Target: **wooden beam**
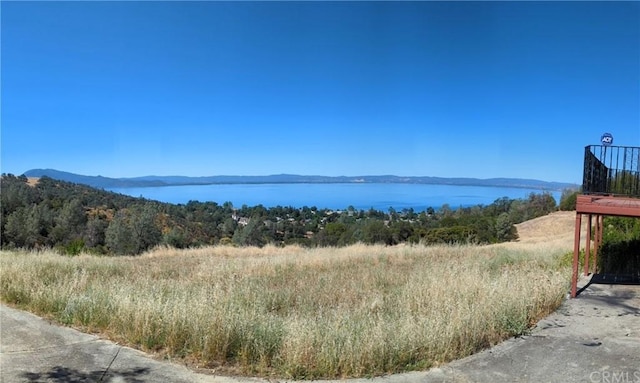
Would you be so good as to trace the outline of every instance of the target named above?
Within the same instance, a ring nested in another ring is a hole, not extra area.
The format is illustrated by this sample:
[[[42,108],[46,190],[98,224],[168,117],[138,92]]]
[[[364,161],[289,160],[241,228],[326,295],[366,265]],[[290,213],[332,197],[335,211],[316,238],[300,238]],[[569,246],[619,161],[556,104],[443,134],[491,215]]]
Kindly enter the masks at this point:
[[[584,265],[584,276],[588,276],[589,274],[589,267],[591,243],[592,225],[592,216],[590,213],[588,216],[588,220],[586,237]]]
[[[575,233],[574,244],[573,264],[572,273],[571,290],[570,294],[571,298],[575,298],[577,294],[577,285],[579,262],[579,249],[580,243],[581,221],[581,213],[576,213]]]
[[[602,240],[603,220],[604,216],[598,215],[596,217],[595,223],[594,246],[594,274],[598,272],[598,253]]]
[[[611,215],[612,216],[640,217],[640,199],[629,198],[625,197],[604,196],[578,195],[576,203],[576,211],[583,214]]]

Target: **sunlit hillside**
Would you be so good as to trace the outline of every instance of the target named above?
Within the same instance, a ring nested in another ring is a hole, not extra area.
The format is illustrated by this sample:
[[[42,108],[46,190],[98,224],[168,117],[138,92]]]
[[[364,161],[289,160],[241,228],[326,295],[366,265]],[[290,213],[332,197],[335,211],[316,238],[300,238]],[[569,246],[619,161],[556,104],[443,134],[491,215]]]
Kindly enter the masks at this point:
[[[575,216],[575,211],[560,211],[520,223],[515,225],[518,233],[520,243],[536,243],[553,241],[554,242],[563,243],[569,249],[573,247]]]

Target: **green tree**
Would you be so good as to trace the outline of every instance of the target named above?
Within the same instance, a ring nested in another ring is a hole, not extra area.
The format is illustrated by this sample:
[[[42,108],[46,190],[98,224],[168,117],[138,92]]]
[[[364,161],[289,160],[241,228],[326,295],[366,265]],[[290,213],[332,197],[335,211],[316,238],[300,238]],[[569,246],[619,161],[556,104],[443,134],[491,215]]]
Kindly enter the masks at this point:
[[[512,200],[507,197],[503,197],[495,200],[492,204],[487,207],[487,214],[492,216],[496,216],[502,213],[505,213],[509,211],[512,201]]]
[[[170,229],[167,233],[163,235],[162,243],[169,246],[180,249],[185,248],[188,246],[187,240],[182,229],[175,227]]]
[[[520,199],[512,200],[508,210],[509,217],[509,221],[515,223],[519,223],[524,221],[528,219],[527,206],[525,202]]]
[[[3,239],[3,247],[7,244],[12,247],[21,248],[27,246],[27,234],[25,229],[27,220],[27,209],[23,207],[19,207],[6,217],[6,222],[4,222]]]
[[[529,196],[527,209],[529,213],[529,217],[526,219],[530,219],[546,215],[556,210],[556,202],[553,196],[549,192],[545,192],[540,194],[531,193]]]
[[[443,227],[429,230],[424,240],[429,244],[450,244],[475,242],[477,235],[472,228],[464,226],[455,226],[451,227]]]
[[[452,216],[454,213],[449,204],[446,203],[442,205],[439,212],[438,212],[441,216],[446,218]]]
[[[258,218],[251,218],[246,226],[243,227],[239,226],[232,239],[235,244],[242,246],[263,246],[267,243],[267,239],[265,235],[267,231],[262,219]]]
[[[37,202],[36,191],[31,187],[26,184],[23,180],[12,175],[3,175],[0,182],[0,206],[3,218],[7,217],[18,208],[30,206]]]
[[[108,249],[115,254],[120,255],[135,254],[135,246],[130,228],[128,214],[123,210],[119,210],[109,224],[105,232],[105,243]]]
[[[134,253],[139,254],[160,243],[162,239],[162,234],[160,229],[157,224],[158,209],[154,205],[148,204],[141,206],[136,206],[131,210],[130,227],[132,238],[134,245]]]
[[[46,203],[37,204],[39,205],[34,204],[27,209],[26,221],[24,229],[26,233],[26,245],[29,247],[34,248],[46,246],[53,244],[52,240],[49,236],[53,227],[53,213]]]
[[[347,230],[346,224],[339,222],[331,222],[326,225],[324,230],[320,231],[316,237],[316,241],[319,246],[338,246],[342,237]]]
[[[391,221],[395,221],[399,220],[399,215],[396,210],[392,207],[388,207],[390,208],[388,210],[389,218]]]
[[[390,228],[392,232],[392,241],[394,244],[401,243],[408,241],[413,235],[414,231],[413,226],[409,222],[405,221],[397,221],[392,224]]]
[[[231,238],[236,230],[238,225],[237,223],[232,217],[228,217],[219,226],[222,236],[225,237]]]
[[[576,206],[577,198],[579,191],[571,189],[565,189],[562,193],[559,206],[559,209],[563,211],[576,211]]]
[[[67,202],[66,202],[54,218],[55,226],[52,232],[52,236],[55,243],[66,245],[73,241],[81,239],[86,224],[87,218],[80,199],[74,198]]]
[[[496,222],[496,237],[499,242],[510,241],[514,240],[518,238],[517,230],[511,221],[508,213],[504,212],[497,217]]]
[[[86,246],[89,248],[101,249],[105,244],[105,232],[109,224],[105,218],[96,215],[89,218],[86,225],[85,230],[83,237]]]
[[[134,255],[142,252],[160,243],[162,236],[161,232],[156,222],[157,214],[156,208],[152,205],[145,205],[143,206],[135,205],[131,209],[118,211],[107,228],[105,234],[105,242],[110,251],[118,255],[129,254]]]
[[[391,232],[389,228],[385,226],[383,222],[379,220],[375,220],[371,219],[365,225],[362,232],[363,239],[365,243],[372,244],[385,244],[389,245],[393,244],[393,240]]]

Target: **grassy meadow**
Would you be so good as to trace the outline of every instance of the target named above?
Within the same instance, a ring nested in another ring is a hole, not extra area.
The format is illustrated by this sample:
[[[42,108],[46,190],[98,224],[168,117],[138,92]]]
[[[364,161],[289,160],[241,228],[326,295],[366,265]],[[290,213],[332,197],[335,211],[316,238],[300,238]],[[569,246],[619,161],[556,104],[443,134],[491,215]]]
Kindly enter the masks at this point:
[[[566,295],[570,274],[566,243],[551,241],[484,246],[401,246],[391,247],[356,245],[344,248],[265,247],[261,248],[214,247],[186,250],[160,248],[137,257],[61,256],[52,252],[0,252],[0,297],[2,301],[67,325],[98,333],[115,341],[198,367],[215,369],[219,372],[302,379],[360,377],[427,368],[466,356],[512,336],[525,333],[536,321],[556,309]]]

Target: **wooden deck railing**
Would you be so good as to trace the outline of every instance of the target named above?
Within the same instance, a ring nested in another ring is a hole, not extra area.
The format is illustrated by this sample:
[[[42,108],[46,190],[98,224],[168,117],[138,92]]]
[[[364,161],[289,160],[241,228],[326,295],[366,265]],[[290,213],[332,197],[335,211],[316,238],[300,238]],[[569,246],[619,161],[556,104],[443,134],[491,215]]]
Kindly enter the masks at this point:
[[[592,145],[585,147],[584,173],[583,176],[583,194],[591,194],[610,195],[619,196],[640,197],[640,147],[607,146]]]

